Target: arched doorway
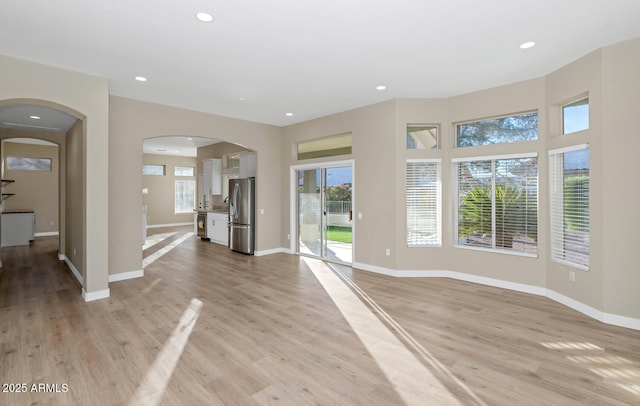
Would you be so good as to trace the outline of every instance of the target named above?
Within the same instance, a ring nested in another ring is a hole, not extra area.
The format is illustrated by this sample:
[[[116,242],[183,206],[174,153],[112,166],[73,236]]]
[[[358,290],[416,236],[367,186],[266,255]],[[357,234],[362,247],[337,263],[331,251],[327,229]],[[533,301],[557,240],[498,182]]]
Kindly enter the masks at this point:
[[[144,139],[143,144],[142,196],[143,206],[143,269],[148,263],[147,257],[159,247],[164,236],[169,240],[175,235],[165,229],[169,227],[181,227],[187,225],[192,226],[193,232],[197,235],[196,220],[196,211],[216,212],[224,217],[224,229],[211,241],[226,245],[227,238],[226,198],[228,194],[228,181],[246,174],[240,171],[247,155],[255,156],[255,152],[241,146],[214,138],[181,136],[162,136]],[[215,161],[219,166],[216,172],[220,187],[215,191],[208,190],[204,185],[207,181],[205,161]],[[161,235],[153,231],[154,228],[163,228]],[[146,240],[148,227],[150,239]]]
[[[74,275],[84,288],[85,274],[85,249],[84,180],[84,148],[85,140],[84,117],[80,114],[61,105],[41,100],[29,100],[21,99],[0,101],[0,156],[2,160],[3,179],[10,174],[10,155],[22,160],[36,159],[39,163],[52,165],[44,170],[58,173],[54,180],[42,177],[34,184],[35,177],[26,177],[24,182],[2,182],[7,185],[11,184],[14,192],[21,191],[13,202],[9,197],[3,204],[3,209],[27,208],[32,207],[36,218],[34,230],[36,236],[58,235],[58,258],[66,262]],[[56,197],[41,195],[53,187]],[[56,148],[55,157],[47,153],[45,148]],[[15,170],[12,175],[21,176]],[[49,206],[57,206],[53,212]],[[49,182],[40,185],[37,182]],[[17,154],[11,151],[22,151]]]

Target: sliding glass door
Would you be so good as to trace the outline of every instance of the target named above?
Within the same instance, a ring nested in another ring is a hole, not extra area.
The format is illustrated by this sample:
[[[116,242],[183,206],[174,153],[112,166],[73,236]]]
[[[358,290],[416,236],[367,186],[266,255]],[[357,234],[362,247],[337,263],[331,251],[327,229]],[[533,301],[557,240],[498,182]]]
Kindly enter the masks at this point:
[[[295,170],[295,177],[297,196],[297,252],[339,262],[352,263],[353,230],[352,225],[352,192],[353,188],[352,173],[352,165],[346,166],[329,166]]]

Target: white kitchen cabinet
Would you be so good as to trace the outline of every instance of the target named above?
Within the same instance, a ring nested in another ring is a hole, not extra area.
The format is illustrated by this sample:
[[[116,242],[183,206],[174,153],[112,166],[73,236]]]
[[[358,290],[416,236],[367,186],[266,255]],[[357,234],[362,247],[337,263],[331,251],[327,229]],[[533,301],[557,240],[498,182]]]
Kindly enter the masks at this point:
[[[218,243],[224,245],[228,245],[228,230],[227,225],[228,221],[227,214],[223,213],[213,213],[209,212],[211,213],[207,213],[207,237],[213,242]]]
[[[15,211],[3,211],[1,220],[2,226],[1,232],[2,236],[1,247],[7,247],[12,246],[27,245],[34,240],[35,226],[35,215],[33,211],[25,210],[26,211],[17,210]]]
[[[202,195],[220,195],[222,192],[222,159],[207,159],[203,161],[203,186]]]
[[[256,155],[257,154],[253,153],[246,154],[240,155],[240,159],[239,176],[240,178],[255,177],[256,175]]]

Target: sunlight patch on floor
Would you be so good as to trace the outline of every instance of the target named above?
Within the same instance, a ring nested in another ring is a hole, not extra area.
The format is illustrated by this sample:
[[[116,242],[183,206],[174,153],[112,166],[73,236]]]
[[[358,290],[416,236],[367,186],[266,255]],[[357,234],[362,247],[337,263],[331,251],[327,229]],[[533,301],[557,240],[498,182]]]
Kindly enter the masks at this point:
[[[170,251],[175,248],[187,239],[194,235],[193,231],[184,235],[161,249],[148,256],[143,259],[143,269]]]
[[[631,393],[640,396],[640,367],[630,360],[620,356],[608,355],[604,349],[592,343],[576,342],[541,342],[540,344],[545,347],[550,349],[562,351],[570,354],[575,352],[579,355],[566,355],[567,359],[586,368],[590,371],[602,378],[607,382],[613,383]]]
[[[330,268],[322,261],[309,258],[302,258],[322,285],[387,378],[403,401],[407,405],[443,404],[450,405],[460,405],[461,403],[430,370],[434,365],[432,360],[428,369],[400,340]],[[483,405],[482,401],[473,395],[474,403]],[[405,338],[411,337],[404,331]]]
[[[463,404],[483,406],[487,406],[485,402],[474,393],[464,382],[459,379],[443,364],[435,357],[380,306],[363,290],[354,282],[350,279],[334,264],[326,264],[331,270],[341,278],[343,282],[353,290],[367,306],[377,313],[382,321],[392,328],[392,329],[406,344],[420,356],[420,360],[425,364],[440,377],[456,388],[459,393],[463,393],[464,400]]]
[[[144,244],[143,245],[143,250],[145,250],[152,247],[158,243],[176,234],[178,232],[170,232],[168,233],[164,233],[154,234],[147,237]]]
[[[155,406],[160,404],[164,393],[175,368],[187,343],[190,335],[195,325],[201,310],[203,302],[194,297],[187,308],[183,313],[176,327],[162,349],[149,369],[129,403],[129,406]]]

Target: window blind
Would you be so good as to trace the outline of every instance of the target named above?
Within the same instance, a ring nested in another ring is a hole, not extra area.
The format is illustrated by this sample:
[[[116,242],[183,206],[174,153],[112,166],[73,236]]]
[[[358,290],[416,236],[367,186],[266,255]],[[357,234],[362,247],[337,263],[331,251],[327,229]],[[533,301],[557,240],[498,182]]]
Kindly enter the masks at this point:
[[[182,213],[192,213],[195,207],[195,181],[191,180],[175,180],[175,214]]]
[[[407,226],[407,246],[412,247],[441,245],[441,239],[441,160],[407,160],[406,165],[406,192]]]
[[[552,259],[557,262],[564,263],[585,270],[589,270],[590,230],[589,207],[589,150],[587,144],[557,150],[549,151],[550,173],[551,229],[551,237]]]
[[[537,255],[538,164],[537,156],[512,157],[505,159],[471,160],[465,161],[459,160],[455,163],[457,187],[457,245],[514,251]]]

